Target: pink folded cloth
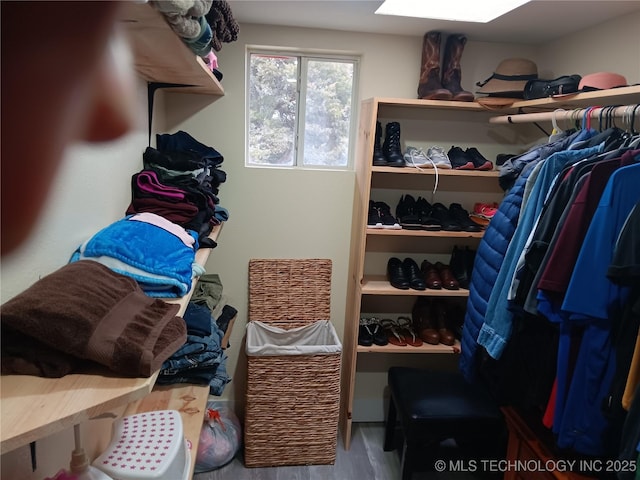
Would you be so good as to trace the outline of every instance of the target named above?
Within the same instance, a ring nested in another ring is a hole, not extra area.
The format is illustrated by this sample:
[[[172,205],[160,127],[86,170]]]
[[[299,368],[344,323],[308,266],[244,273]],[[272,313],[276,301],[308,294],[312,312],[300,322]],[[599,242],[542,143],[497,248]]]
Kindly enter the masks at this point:
[[[155,171],[144,170],[137,174],[136,181],[137,186],[141,191],[177,200],[184,200],[185,196],[185,192],[179,188],[165,185],[160,182]]]

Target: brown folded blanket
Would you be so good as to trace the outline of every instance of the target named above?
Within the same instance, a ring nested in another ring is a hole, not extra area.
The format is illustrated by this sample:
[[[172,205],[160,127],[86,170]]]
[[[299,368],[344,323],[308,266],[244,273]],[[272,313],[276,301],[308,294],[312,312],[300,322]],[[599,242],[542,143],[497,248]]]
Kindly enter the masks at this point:
[[[175,316],[180,307],[145,295],[134,279],[114,272],[100,263],[86,260],[68,264],[38,281],[26,290],[0,307],[0,325],[2,329],[2,373],[26,374],[53,377],[65,375],[78,364],[77,359],[85,359],[99,363],[124,376],[150,376],[161,367],[162,363],[186,342],[186,326],[183,319]]]

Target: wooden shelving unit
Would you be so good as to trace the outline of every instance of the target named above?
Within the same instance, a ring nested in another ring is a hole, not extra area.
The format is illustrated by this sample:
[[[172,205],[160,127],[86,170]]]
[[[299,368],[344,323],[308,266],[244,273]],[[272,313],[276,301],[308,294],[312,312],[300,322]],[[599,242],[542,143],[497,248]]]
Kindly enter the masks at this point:
[[[383,258],[404,255],[414,257],[450,254],[452,245],[476,248],[485,233],[449,232],[431,232],[416,230],[389,230],[368,228],[367,221],[369,200],[397,201],[401,192],[422,195],[434,204],[428,197],[435,194],[435,170],[428,168],[372,166],[377,121],[382,122],[399,121],[402,125],[403,139],[410,145],[460,142],[466,146],[483,146],[492,156],[502,152],[521,151],[524,146],[540,139],[540,132],[532,128],[507,124],[494,125],[492,118],[501,115],[515,116],[521,113],[550,112],[561,107],[566,110],[594,106],[640,104],[640,85],[585,93],[559,98],[549,98],[517,102],[506,108],[490,110],[475,102],[460,102],[374,97],[361,102],[358,132],[356,178],[351,239],[351,252],[343,347],[342,396],[340,426],[345,448],[350,447],[354,396],[359,354],[381,353],[388,354],[411,353],[460,353],[459,343],[453,347],[437,346],[412,347],[378,346],[364,347],[357,344],[360,315],[391,315],[401,313],[408,316],[416,297],[446,297],[448,302],[464,302],[469,295],[469,290],[400,290],[391,286],[385,274]],[[467,210],[479,199],[503,194],[498,183],[499,171],[463,171],[438,169],[438,198],[454,202],[460,201]]]
[[[0,450],[2,454],[41,438],[63,430],[90,419],[112,411],[121,406],[138,400],[151,393],[158,373],[148,378],[120,378],[103,369],[83,374],[73,374],[57,379],[20,375],[6,375],[0,377],[0,422],[2,426],[0,433]],[[184,313],[196,283],[194,280],[190,293],[184,297],[165,300],[180,305],[179,316]],[[196,254],[196,261],[203,266],[206,262],[212,249],[200,249]],[[216,241],[224,224],[219,224],[209,236]],[[176,387],[174,395],[181,396],[186,388],[181,385]],[[199,402],[203,411],[206,403],[206,395],[203,403]]]
[[[165,20],[162,14],[147,3],[124,2],[120,18],[121,22],[129,37],[134,56],[134,63],[138,74],[149,82],[158,82],[178,84],[188,86],[166,90],[186,93],[193,93],[220,96],[224,95],[224,89],[203,60],[192,52],[174,32]]]

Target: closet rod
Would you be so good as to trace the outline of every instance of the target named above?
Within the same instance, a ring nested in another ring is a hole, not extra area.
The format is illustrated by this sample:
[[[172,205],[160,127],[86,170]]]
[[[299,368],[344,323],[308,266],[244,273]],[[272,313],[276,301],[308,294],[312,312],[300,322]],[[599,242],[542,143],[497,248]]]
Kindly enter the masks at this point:
[[[636,121],[640,121],[640,105],[624,105],[626,106],[606,107],[591,107],[568,110],[558,109],[554,111],[534,113],[526,113],[505,115],[490,118],[489,122],[493,124],[533,123],[544,121],[556,121],[565,120],[574,121],[583,119],[586,111],[591,108],[590,115],[591,119],[598,119],[602,116],[603,120],[609,117],[622,118],[626,124],[630,124],[634,116]]]

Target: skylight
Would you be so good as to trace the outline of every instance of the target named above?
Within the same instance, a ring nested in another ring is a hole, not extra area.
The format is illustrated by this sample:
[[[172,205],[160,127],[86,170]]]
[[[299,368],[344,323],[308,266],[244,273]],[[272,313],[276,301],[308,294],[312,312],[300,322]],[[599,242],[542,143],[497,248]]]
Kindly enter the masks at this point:
[[[489,0],[485,1],[471,0],[444,0],[440,1],[410,0],[385,0],[383,4],[376,10],[375,14],[403,16],[465,22],[487,23],[529,2],[531,0]]]

